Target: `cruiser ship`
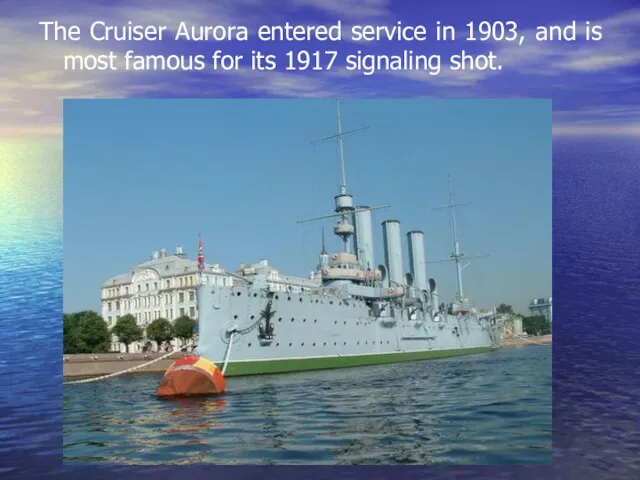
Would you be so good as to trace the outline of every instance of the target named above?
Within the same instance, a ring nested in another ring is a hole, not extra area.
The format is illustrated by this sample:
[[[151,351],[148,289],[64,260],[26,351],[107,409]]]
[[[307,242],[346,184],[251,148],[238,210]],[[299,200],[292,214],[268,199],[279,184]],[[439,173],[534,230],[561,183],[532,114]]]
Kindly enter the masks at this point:
[[[403,272],[403,249],[400,222],[392,219],[382,222],[384,262],[376,266],[374,259],[372,211],[386,207],[357,206],[346,187],[343,136],[357,131],[343,132],[339,101],[337,107],[338,133],[323,140],[338,139],[341,167],[341,180],[333,214],[304,221],[314,221],[335,218],[334,234],[342,240],[342,251],[330,253],[322,245],[316,281],[301,289],[281,288],[270,281],[268,269],[244,269],[232,275],[232,285],[216,282],[218,276],[205,267],[202,244],[199,249],[198,261],[200,278],[197,293],[199,317],[197,353],[220,365],[226,376],[266,374],[403,362],[479,353],[499,348],[502,319],[494,312],[480,312],[463,296],[462,261],[471,258],[461,253],[456,232],[455,206],[450,188],[449,205],[453,229],[454,251],[449,260],[456,265],[457,291],[454,301],[446,303],[438,292],[436,281],[427,274],[423,232],[415,229],[406,233],[410,272]]]

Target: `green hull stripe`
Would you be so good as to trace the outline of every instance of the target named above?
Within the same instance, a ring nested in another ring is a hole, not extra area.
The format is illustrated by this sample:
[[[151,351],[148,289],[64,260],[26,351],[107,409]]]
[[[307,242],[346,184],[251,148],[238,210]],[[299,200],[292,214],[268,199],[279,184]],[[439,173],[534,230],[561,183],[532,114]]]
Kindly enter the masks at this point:
[[[493,347],[479,347],[477,348],[459,349],[381,354],[357,355],[341,357],[326,357],[256,361],[236,362],[230,361],[224,377],[267,374],[329,369],[354,367],[431,359],[465,355],[489,352]]]

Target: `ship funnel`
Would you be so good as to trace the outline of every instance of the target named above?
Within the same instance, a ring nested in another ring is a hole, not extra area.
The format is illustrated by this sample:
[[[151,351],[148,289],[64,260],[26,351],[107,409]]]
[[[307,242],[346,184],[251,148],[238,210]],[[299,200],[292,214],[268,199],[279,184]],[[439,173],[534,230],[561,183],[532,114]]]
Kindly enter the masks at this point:
[[[400,222],[396,220],[387,220],[382,223],[383,229],[383,234],[385,261],[388,270],[389,280],[390,284],[403,285],[403,264],[400,227]]]
[[[422,291],[427,290],[426,264],[424,242],[424,236],[422,231],[415,230],[407,233],[408,246],[410,265],[410,270],[414,280],[415,287]]]
[[[433,278],[429,279],[429,293],[433,307],[437,309],[439,304],[439,299],[437,291],[437,286],[435,281]]]
[[[354,215],[355,235],[355,246],[354,250],[356,254],[361,267],[365,269],[374,269],[374,261],[372,221],[372,215],[370,210],[365,206],[358,206]],[[359,209],[368,209],[366,210],[357,210]]]

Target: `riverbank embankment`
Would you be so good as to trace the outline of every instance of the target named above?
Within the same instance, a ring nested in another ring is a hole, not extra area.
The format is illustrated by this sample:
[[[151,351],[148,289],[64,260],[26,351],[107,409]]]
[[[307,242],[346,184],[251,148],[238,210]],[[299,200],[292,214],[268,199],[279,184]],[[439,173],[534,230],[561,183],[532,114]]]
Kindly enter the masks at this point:
[[[92,354],[82,354],[64,355],[63,360],[63,374],[64,380],[76,380],[112,374],[138,366],[151,361],[164,355],[166,353],[163,352],[159,353],[114,353]],[[138,369],[126,375],[137,374],[164,373],[173,361],[185,355],[183,352],[176,352],[172,355],[147,366]]]
[[[526,345],[552,345],[552,335],[550,334],[536,337],[524,337],[505,339],[502,340],[501,345],[502,347],[506,347]]]

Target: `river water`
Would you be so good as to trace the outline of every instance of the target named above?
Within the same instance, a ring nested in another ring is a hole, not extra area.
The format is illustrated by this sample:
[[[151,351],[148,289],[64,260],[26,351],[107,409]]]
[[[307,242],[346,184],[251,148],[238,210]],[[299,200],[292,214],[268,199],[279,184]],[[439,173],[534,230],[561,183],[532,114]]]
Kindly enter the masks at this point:
[[[511,347],[481,355],[389,365],[291,374],[227,379],[228,392],[220,397],[174,400],[158,400],[154,394],[161,375],[152,375],[124,377],[64,387],[64,463],[103,462],[146,464],[160,463],[282,464],[550,464],[552,443],[552,365],[551,346]]]

